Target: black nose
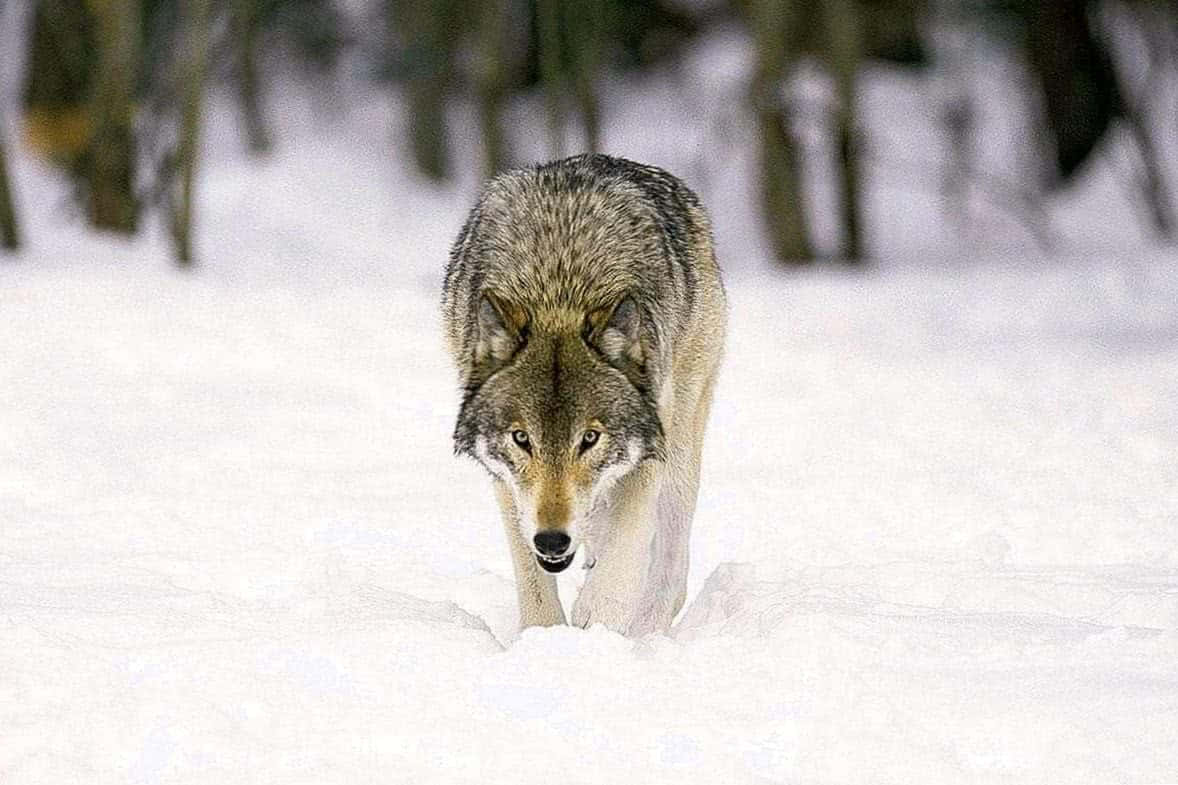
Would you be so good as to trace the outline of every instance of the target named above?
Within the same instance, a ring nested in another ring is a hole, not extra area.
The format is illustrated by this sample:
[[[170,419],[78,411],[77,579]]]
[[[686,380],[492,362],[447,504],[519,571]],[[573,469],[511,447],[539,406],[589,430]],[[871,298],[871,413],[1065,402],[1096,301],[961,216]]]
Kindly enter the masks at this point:
[[[564,554],[571,542],[571,538],[563,532],[554,530],[545,530],[536,534],[534,538],[535,547],[540,554],[549,557],[558,557]]]

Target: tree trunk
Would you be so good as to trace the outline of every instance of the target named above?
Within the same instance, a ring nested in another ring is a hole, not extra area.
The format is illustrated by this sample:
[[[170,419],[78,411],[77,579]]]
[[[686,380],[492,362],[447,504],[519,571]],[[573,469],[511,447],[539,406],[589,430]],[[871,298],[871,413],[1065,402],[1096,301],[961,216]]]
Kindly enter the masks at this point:
[[[7,170],[5,144],[2,134],[0,134],[0,247],[13,251],[19,247],[20,240],[14,203]]]
[[[562,97],[564,84],[561,49],[561,25],[560,0],[537,0],[536,8],[538,32],[540,72],[545,91],[551,152],[552,158],[560,158],[565,156],[565,133],[566,121]]]
[[[195,173],[199,147],[204,86],[208,57],[211,0],[187,0],[185,7],[189,14],[186,24],[187,32],[180,92],[184,97],[176,157],[179,192],[176,196],[172,213],[172,230],[177,262],[181,267],[192,264],[192,234]]]
[[[760,140],[762,214],[775,254],[781,263],[796,264],[812,260],[813,254],[805,215],[799,158],[787,108],[780,95],[791,58],[792,28],[798,16],[794,0],[749,0],[748,8],[755,49],[755,69],[752,87],[752,96]]]
[[[94,15],[88,11],[84,0],[37,0],[34,4],[27,37],[26,63],[22,93],[24,138],[30,148],[65,169],[78,184],[80,194],[85,194],[88,169],[85,159],[92,128],[89,106],[98,65]]]
[[[852,0],[821,0],[820,5],[823,24],[826,56],[836,87],[837,103],[835,119],[835,138],[839,165],[840,187],[840,211],[844,233],[843,256],[849,261],[858,261],[863,257],[864,251],[862,240],[862,202],[859,145],[856,123],[856,80],[861,58],[861,34],[858,22],[858,10]]]
[[[88,197],[87,212],[90,223],[97,228],[132,234],[137,227],[138,205],[134,192],[136,161],[136,147],[133,129],[133,95],[138,66],[140,30],[140,4],[135,0],[106,0],[94,5],[100,54],[94,94],[91,101],[92,133],[88,146]]]
[[[1166,160],[1159,152],[1151,124],[1150,99],[1165,92],[1164,77],[1169,70],[1166,66],[1171,42],[1164,12],[1160,17],[1153,14],[1157,9],[1143,5],[1130,6],[1126,3],[1125,10],[1139,30],[1147,50],[1146,56],[1151,64],[1147,79],[1140,89],[1134,91],[1124,73],[1125,69],[1114,64],[1113,69],[1123,107],[1123,114],[1136,145],[1142,164],[1142,170],[1139,185],[1154,231],[1164,240],[1173,241],[1176,236],[1173,205],[1165,177]]]
[[[1158,236],[1165,240],[1171,241],[1175,239],[1175,222],[1171,207],[1171,200],[1162,170],[1165,164],[1158,152],[1142,108],[1137,105],[1126,108],[1126,121],[1134,139],[1142,162],[1140,186],[1142,197],[1147,207],[1151,223]]]
[[[605,34],[605,17],[604,0],[580,0],[569,5],[577,11],[575,18],[570,20],[573,32],[570,36],[574,88],[580,115],[584,125],[586,146],[589,152],[600,151],[600,111],[596,88],[596,78],[601,56],[600,50]]]
[[[969,229],[969,191],[972,158],[971,143],[975,130],[975,114],[970,86],[971,40],[969,24],[957,0],[933,0],[929,37],[933,47],[935,91],[938,96],[939,120],[947,141],[946,157],[940,172],[940,190],[943,214],[960,235]]]
[[[484,149],[485,177],[492,177],[506,166],[508,156],[505,139],[500,122],[505,90],[505,79],[509,10],[508,3],[503,0],[487,0],[484,5],[479,36],[477,83],[480,122]]]
[[[257,41],[259,29],[259,0],[235,0],[232,15],[238,61],[238,96],[249,150],[257,156],[269,151],[271,143],[261,106],[261,87],[259,82]]]
[[[401,0],[393,5],[405,44],[407,64],[409,71],[406,89],[410,127],[410,148],[418,169],[433,180],[443,180],[449,173],[450,166],[445,115],[452,46],[457,34],[453,0]]]

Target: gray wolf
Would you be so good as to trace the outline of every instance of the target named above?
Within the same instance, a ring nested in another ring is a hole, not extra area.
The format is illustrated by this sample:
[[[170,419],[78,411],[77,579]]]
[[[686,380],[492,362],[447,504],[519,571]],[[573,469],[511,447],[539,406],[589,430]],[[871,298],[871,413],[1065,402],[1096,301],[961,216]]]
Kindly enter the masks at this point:
[[[445,274],[442,307],[448,345],[458,368],[463,395],[454,435],[455,452],[473,457],[490,473],[508,538],[517,584],[521,627],[566,623],[553,575],[567,568],[580,548],[589,572],[571,611],[571,622],[582,627],[597,623],[631,637],[668,629],[685,601],[689,531],[696,503],[702,444],[725,337],[726,299],[713,249],[710,222],[697,197],[679,180],[661,169],[603,155],[583,155],[502,174],[487,184],[456,239]]]

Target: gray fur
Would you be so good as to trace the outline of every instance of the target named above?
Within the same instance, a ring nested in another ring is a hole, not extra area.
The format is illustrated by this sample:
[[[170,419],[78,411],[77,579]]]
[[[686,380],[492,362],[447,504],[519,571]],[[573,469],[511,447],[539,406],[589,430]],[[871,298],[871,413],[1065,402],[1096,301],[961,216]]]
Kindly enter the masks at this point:
[[[527,466],[543,463],[557,473],[574,470],[599,476],[613,465],[630,472],[644,461],[686,460],[692,463],[671,473],[689,477],[666,492],[682,498],[669,508],[691,520],[702,432],[723,342],[725,299],[712,249],[709,222],[695,195],[679,180],[660,169],[602,155],[585,155],[503,174],[487,184],[455,242],[446,271],[442,302],[448,342],[464,393],[454,437],[456,451],[479,459],[501,481],[527,475]],[[604,434],[602,448],[579,454],[571,447],[590,422]],[[524,517],[527,499],[498,487],[506,516]],[[506,438],[511,429],[525,430],[530,440],[524,452]],[[657,471],[643,487],[657,494],[662,482]],[[548,624],[556,616],[548,608],[542,616]]]

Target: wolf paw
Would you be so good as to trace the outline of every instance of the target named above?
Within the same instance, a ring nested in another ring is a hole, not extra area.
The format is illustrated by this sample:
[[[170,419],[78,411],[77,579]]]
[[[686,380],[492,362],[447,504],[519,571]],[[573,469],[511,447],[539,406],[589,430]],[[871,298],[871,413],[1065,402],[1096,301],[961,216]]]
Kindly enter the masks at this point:
[[[624,635],[628,633],[633,614],[629,604],[619,601],[612,597],[593,594],[587,598],[583,592],[574,605],[571,616],[571,624],[584,629],[596,624],[602,624],[611,630]]]

